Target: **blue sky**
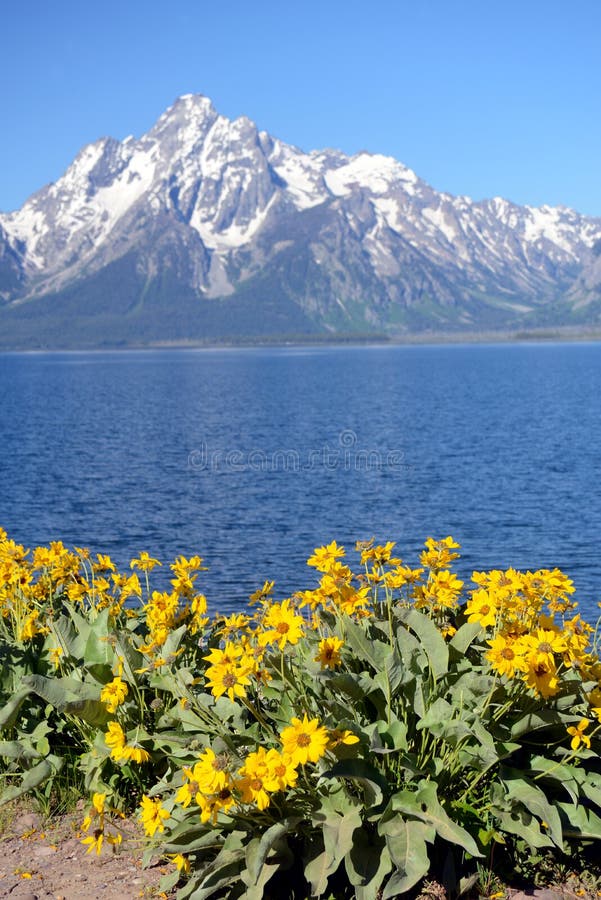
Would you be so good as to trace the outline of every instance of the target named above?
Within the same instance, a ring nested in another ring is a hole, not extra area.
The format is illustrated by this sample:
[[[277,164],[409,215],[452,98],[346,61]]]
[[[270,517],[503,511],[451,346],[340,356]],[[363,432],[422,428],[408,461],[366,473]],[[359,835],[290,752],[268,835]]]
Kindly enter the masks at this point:
[[[67,0],[23,0],[4,6],[0,31],[0,83],[2,87],[0,158],[0,210],[16,209],[35,190],[60,176],[83,145],[108,134],[118,138],[144,133],[179,94],[194,92],[209,95],[220,113],[232,118],[245,113],[263,129],[306,150],[330,146],[351,153],[364,149],[397,157],[437,189],[478,198],[500,195],[519,203],[565,205],[601,217],[600,149],[601,145],[601,3],[597,0],[384,0],[305,0],[298,4],[267,0],[224,0],[219,4],[202,0],[110,0],[89,4]]]

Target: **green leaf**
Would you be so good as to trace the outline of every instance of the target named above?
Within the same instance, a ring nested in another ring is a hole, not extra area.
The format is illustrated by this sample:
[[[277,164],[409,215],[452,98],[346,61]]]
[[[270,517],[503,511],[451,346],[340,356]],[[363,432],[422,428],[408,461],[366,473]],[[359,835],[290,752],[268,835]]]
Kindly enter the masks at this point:
[[[364,730],[366,734],[371,735],[370,750],[378,754],[387,754],[399,751],[404,751],[408,749],[407,734],[407,726],[396,717],[392,717],[390,722],[379,720],[373,723]]]
[[[463,656],[481,631],[480,623],[474,622],[465,622],[457,631],[448,645],[451,650],[451,655],[458,655]]]
[[[387,848],[385,839],[379,835],[371,835],[362,827],[355,830],[353,836],[353,845],[349,853],[345,857],[345,866],[349,880],[355,888],[355,897],[359,900],[376,900],[380,888],[385,877],[392,870],[392,862]]]
[[[0,711],[0,729],[5,728],[9,728],[13,726],[19,714],[22,705],[24,701],[32,692],[32,688],[28,685],[23,687],[12,696],[11,700],[8,701]]]
[[[42,760],[24,774],[22,781],[19,785],[14,785],[4,791],[0,797],[0,805],[13,800],[39,787],[55,775],[59,773],[64,763],[63,759],[54,755],[50,755]]]
[[[313,896],[321,896],[326,890],[329,877],[336,872],[341,862],[350,851],[353,845],[353,835],[356,829],[361,826],[361,817],[359,808],[355,807],[348,813],[343,816],[332,812],[328,813],[322,825],[324,848],[323,852],[311,860],[305,867],[305,877],[310,882]]]
[[[583,770],[576,769],[572,766],[560,763],[555,760],[542,756],[537,756],[532,758],[530,765],[530,772],[534,775],[542,775],[544,780],[555,782],[567,792],[573,802],[576,803],[580,794],[580,784],[585,774]],[[601,802],[601,790],[598,795]]]
[[[563,845],[563,839],[561,821],[556,808],[550,804],[544,792],[530,781],[521,773],[517,770],[510,770],[506,769],[502,772],[501,777],[506,789],[506,798],[514,803],[519,803],[542,822],[546,823],[543,827],[557,847],[561,849]]]
[[[385,836],[388,850],[396,869],[387,883],[382,896],[382,900],[386,900],[409,890],[428,872],[430,865],[428,853],[427,842],[433,842],[435,834],[434,828],[421,821],[408,821],[397,815],[380,825],[379,832]]]
[[[364,802],[367,810],[380,805],[387,801],[389,790],[388,782],[378,769],[363,759],[343,759],[338,761],[328,770],[322,774],[321,778],[347,778],[360,783],[364,789]]]
[[[377,639],[370,638],[367,633],[365,625],[358,624],[349,619],[345,623],[345,629],[346,641],[356,657],[362,662],[368,662],[377,673],[385,668],[387,663],[393,652],[392,648],[387,644]]]
[[[267,856],[276,843],[286,834],[292,830],[303,820],[301,816],[287,818],[273,825],[264,832],[261,837],[253,840],[246,849],[246,866],[249,879],[244,882],[250,886],[257,885]]]
[[[601,818],[594,812],[581,804],[574,804],[561,802],[556,804],[563,821],[563,833],[566,838],[581,840],[601,840]]]
[[[448,647],[438,628],[431,619],[413,607],[404,618],[407,625],[417,636],[427,656],[430,670],[436,681],[448,671],[448,662],[449,658]]]
[[[541,709],[523,716],[514,723],[511,730],[511,738],[516,739],[527,733],[557,725],[562,724],[562,717],[556,710],[550,709]]]
[[[450,818],[438,801],[435,783],[422,781],[417,792],[413,792],[406,790],[398,792],[391,797],[391,810],[405,814],[418,819],[433,827],[438,835],[445,840],[462,847],[474,857],[482,856],[472,836],[463,828]]]
[[[37,749],[32,746],[30,740],[26,745],[22,739],[18,741],[0,741],[0,757],[17,760],[39,759],[42,754]]]

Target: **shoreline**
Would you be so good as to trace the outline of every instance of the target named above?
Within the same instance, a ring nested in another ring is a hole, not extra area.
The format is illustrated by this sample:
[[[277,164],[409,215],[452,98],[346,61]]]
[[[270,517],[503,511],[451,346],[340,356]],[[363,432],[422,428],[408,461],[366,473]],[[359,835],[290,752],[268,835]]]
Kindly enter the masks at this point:
[[[566,327],[493,331],[463,332],[420,332],[390,335],[379,334],[303,335],[276,335],[272,337],[254,338],[241,336],[222,340],[172,340],[144,342],[95,344],[76,346],[16,346],[0,347],[0,356],[30,354],[129,352],[168,350],[212,351],[216,350],[312,348],[448,346],[481,345],[534,344],[601,343],[601,327],[586,329],[567,326]]]

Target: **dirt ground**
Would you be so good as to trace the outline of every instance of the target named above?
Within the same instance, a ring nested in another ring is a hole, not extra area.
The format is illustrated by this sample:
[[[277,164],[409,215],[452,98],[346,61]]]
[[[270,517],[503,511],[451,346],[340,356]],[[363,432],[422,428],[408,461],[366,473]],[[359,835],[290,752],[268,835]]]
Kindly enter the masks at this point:
[[[103,847],[101,856],[88,852],[78,836],[78,828],[82,817],[80,813],[61,817],[46,825],[37,813],[25,812],[16,815],[4,828],[0,836],[0,897],[12,900],[132,900],[136,898],[172,898],[159,890],[159,881],[172,867],[159,862],[145,869],[141,869],[141,829],[135,821],[128,820],[123,823],[123,841],[117,852],[113,853],[110,847]]]
[[[17,813],[0,827],[0,897],[12,900],[135,900],[173,900],[174,893],[165,894],[160,891],[159,882],[163,876],[174,869],[159,859],[144,870],[141,866],[143,836],[140,826],[134,819],[122,822],[122,843],[117,853],[105,846],[100,856],[87,852],[78,829],[82,818],[81,812],[56,818],[47,824],[36,812],[25,811]],[[601,900],[601,891],[575,877],[567,883],[549,888],[518,891],[510,888],[489,894],[496,899],[519,900]],[[424,900],[446,900],[446,893],[440,885],[430,881],[420,896]]]

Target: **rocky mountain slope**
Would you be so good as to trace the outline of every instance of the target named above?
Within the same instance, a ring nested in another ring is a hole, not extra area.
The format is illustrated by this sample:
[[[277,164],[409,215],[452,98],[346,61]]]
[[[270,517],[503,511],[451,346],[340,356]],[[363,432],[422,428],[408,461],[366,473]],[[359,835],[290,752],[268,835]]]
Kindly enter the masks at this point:
[[[206,96],[189,95],[179,98],[141,139],[103,139],[83,148],[61,179],[35,193],[19,211],[0,215],[0,346],[67,346],[334,334],[402,334],[414,331],[445,331],[588,324],[601,321],[601,221],[564,208],[518,206],[500,198],[478,202],[436,191],[393,158],[363,152],[351,157],[335,150],[304,152],[270,136],[245,117],[231,121],[217,113]]]

